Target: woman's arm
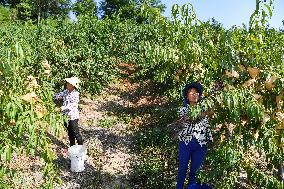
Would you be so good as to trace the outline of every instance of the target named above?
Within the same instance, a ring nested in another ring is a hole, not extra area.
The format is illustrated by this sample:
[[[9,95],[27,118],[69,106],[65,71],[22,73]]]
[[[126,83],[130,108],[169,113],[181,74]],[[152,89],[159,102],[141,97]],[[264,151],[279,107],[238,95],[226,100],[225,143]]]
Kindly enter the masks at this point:
[[[215,113],[214,112],[212,108],[209,108],[208,110],[201,113],[202,117],[208,116],[206,117],[213,117],[211,116]]]
[[[216,82],[213,87],[210,91],[209,94],[204,98],[209,98],[215,95],[217,92],[218,91],[224,87],[224,83],[222,82]],[[204,116],[213,117],[211,116],[215,113],[214,112],[212,108],[209,108],[209,109],[201,113],[203,114],[200,115]]]
[[[64,91],[62,91],[58,93],[55,93],[53,97],[54,101],[58,101],[63,99]]]
[[[181,107],[178,111],[178,119],[172,123],[168,124],[167,127],[171,127],[172,126],[177,127],[177,125],[181,125],[185,121],[187,117],[186,118],[186,113],[187,109],[186,111],[187,108],[185,107]]]

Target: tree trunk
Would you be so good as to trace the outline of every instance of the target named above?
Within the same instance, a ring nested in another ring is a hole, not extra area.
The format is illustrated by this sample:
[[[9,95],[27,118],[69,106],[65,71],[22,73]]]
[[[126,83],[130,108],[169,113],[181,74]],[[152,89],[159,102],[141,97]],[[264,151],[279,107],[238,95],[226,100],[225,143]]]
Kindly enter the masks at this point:
[[[39,4],[38,6],[38,19],[37,17],[38,25],[39,25],[41,17],[41,8]]]

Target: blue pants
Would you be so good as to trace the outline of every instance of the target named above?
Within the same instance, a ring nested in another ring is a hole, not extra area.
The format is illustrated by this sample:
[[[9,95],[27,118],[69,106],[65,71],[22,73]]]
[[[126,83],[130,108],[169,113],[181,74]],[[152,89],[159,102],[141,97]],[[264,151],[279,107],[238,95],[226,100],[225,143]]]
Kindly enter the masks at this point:
[[[206,146],[201,147],[197,140],[194,137],[189,143],[187,146],[183,141],[179,141],[178,156],[179,164],[178,168],[178,172],[176,189],[183,189],[184,183],[186,176],[186,174],[188,167],[189,160],[191,160],[189,176],[189,185],[196,183],[195,179],[196,175],[196,173],[201,166],[204,160],[206,153],[207,149]]]

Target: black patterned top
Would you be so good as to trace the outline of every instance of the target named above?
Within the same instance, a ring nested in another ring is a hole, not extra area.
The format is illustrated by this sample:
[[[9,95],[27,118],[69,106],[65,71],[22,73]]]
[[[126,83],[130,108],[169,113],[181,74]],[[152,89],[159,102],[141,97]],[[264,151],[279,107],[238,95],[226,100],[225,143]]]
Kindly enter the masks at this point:
[[[210,127],[207,116],[201,117],[199,117],[193,121],[188,119],[188,112],[189,106],[185,107],[180,108],[179,113],[179,114],[182,119],[183,128],[181,132],[179,133],[178,137],[180,141],[184,141],[187,146],[188,144],[192,138],[193,137],[197,139],[198,143],[202,146],[207,144],[208,142],[213,141],[212,134],[210,130]]]

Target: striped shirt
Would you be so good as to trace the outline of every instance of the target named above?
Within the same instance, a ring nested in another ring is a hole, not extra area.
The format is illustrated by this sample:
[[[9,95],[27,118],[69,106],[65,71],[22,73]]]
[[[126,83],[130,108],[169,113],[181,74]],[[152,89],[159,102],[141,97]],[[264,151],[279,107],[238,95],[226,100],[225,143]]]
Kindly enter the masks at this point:
[[[79,111],[78,107],[79,99],[79,93],[75,88],[73,91],[69,92],[70,91],[66,89],[61,92],[55,94],[54,96],[54,100],[59,100],[60,98],[61,97],[63,101],[63,106],[62,104],[61,110],[63,114],[68,116],[69,120],[74,120],[79,119]]]
[[[179,114],[182,119],[183,123],[183,128],[181,132],[179,132],[178,137],[180,141],[184,141],[186,145],[188,144],[193,137],[197,139],[198,143],[202,146],[207,144],[208,142],[213,141],[212,134],[210,130],[210,126],[207,117],[200,117],[196,119],[193,121],[188,119],[188,115],[187,117],[188,111],[188,107],[183,107],[179,109]]]

